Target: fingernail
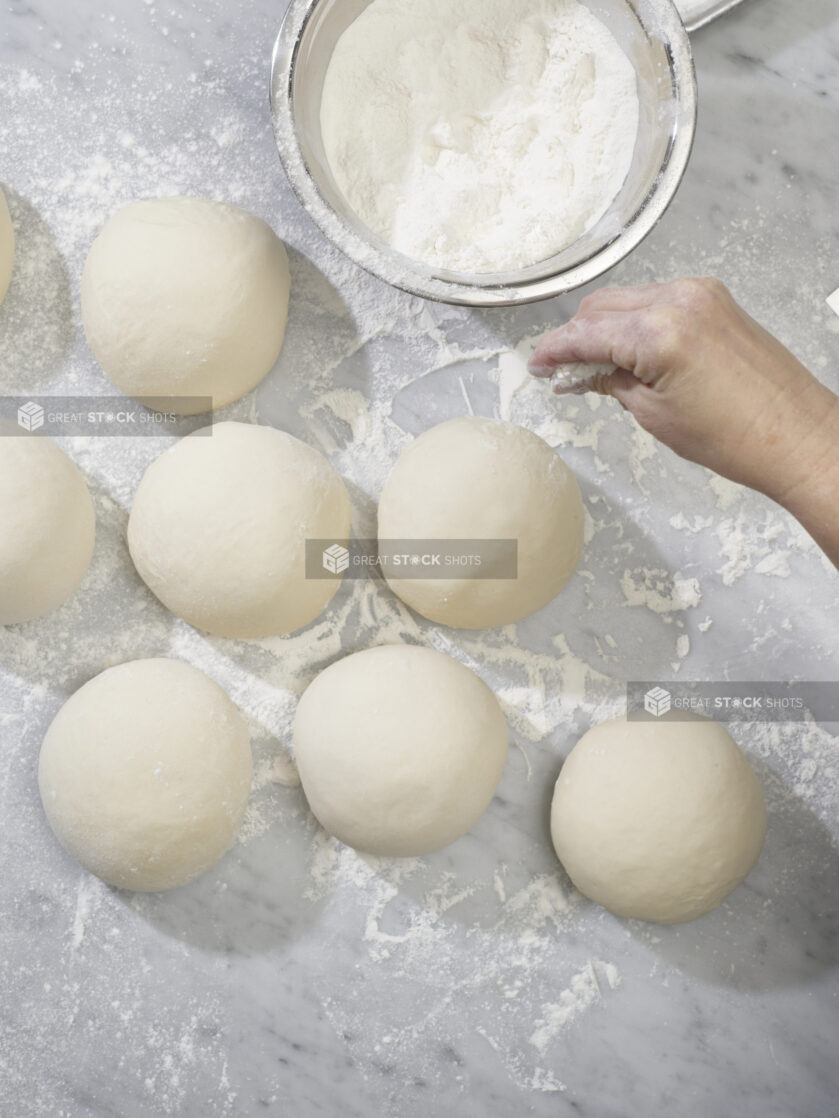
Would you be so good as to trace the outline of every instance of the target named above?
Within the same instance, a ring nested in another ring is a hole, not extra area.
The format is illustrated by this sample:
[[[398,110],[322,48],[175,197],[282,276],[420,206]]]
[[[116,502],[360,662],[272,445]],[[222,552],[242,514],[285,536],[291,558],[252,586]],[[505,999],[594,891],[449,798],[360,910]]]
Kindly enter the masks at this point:
[[[528,362],[528,370],[530,374],[536,377],[548,377],[552,375],[554,371],[554,366],[544,364],[540,362],[531,361]]]

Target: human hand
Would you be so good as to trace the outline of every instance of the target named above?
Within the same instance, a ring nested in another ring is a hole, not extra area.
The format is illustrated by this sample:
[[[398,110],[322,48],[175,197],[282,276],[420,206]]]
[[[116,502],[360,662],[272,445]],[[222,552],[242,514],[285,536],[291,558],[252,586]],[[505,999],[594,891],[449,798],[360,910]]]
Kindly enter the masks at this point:
[[[587,385],[591,390],[616,397],[645,429],[685,458],[698,462],[733,480],[763,492],[791,510],[812,530],[801,508],[808,492],[828,468],[839,490],[839,400],[778,341],[739,307],[722,283],[706,278],[623,288],[605,288],[585,297],[572,321],[542,338],[528,363],[535,376],[549,377],[558,365],[575,362],[617,365],[612,375],[599,374]]]

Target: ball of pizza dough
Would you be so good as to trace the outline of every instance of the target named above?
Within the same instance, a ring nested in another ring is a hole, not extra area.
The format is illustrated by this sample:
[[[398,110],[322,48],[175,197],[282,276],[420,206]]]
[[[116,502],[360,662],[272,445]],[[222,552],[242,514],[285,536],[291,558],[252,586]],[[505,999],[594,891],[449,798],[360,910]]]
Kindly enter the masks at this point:
[[[157,398],[161,407],[184,415],[210,410],[200,397],[212,397],[212,408],[219,408],[241,397],[257,385],[276,362],[285,335],[290,283],[286,249],[267,224],[252,214],[235,206],[196,197],[174,197],[139,201],[124,206],[107,221],[89,251],[82,278],[81,305],[84,328],[91,350],[113,384],[129,396]]]
[[[246,809],[251,781],[251,752],[246,724],[223,689],[199,670],[183,662],[160,658],[134,661],[108,669],[80,688],[63,706],[47,731],[40,754],[39,787],[47,818],[59,841],[84,867],[113,886],[140,891],[166,890],[189,883],[217,863],[234,841]]]
[[[0,436],[0,617],[0,625],[7,625],[43,616],[61,605],[79,586],[89,567],[95,540],[95,516],[91,497],[81,473],[68,456],[49,438],[9,435],[5,423]]]
[[[489,806],[501,776],[507,752],[507,726],[494,693],[470,669],[442,653],[421,646],[387,645],[355,653],[331,665],[312,682],[300,700],[294,723],[294,748],[302,785],[314,815],[327,831],[356,849],[377,855],[404,856],[425,854],[450,844],[468,831]]]
[[[204,631],[231,638],[256,638],[289,633],[310,623],[323,611],[339,587],[342,578],[320,569],[318,577],[307,577],[306,539],[346,540],[352,511],[342,480],[322,454],[288,434],[270,427],[227,421],[191,434],[155,460],[145,473],[134,499],[128,526],[129,551],[139,573],[154,594],[173,612]]]
[[[491,628],[519,621],[545,606],[561,591],[576,569],[583,543],[583,507],[579,488],[570,469],[547,443],[527,429],[497,420],[461,417],[443,423],[418,436],[401,455],[382,492],[379,505],[379,539],[383,540],[517,540],[517,577],[492,579],[463,576],[451,578],[388,578],[389,585],[402,600],[426,618],[450,626],[471,629]]]
[[[13,268],[15,243],[14,236],[14,231],[7,203],[3,192],[0,188],[0,304],[4,299],[10,283]]]
[[[666,717],[656,721],[629,721],[624,717],[603,722],[584,734],[564,763],[555,786],[551,815],[551,832],[556,853],[578,890],[617,915],[662,923],[690,921],[715,909],[745,878],[758,860],[765,836],[766,814],[762,791],[750,763],[726,730],[713,720],[696,716],[687,720]]]

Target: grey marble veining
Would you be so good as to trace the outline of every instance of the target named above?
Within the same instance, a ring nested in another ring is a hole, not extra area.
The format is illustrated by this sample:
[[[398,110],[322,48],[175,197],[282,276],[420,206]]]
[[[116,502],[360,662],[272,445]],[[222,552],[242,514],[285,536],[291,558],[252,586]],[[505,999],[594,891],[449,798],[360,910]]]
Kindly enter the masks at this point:
[[[837,679],[838,577],[765,499],[712,488],[705,472],[647,446],[615,408],[521,396],[512,417],[531,424],[556,407],[556,442],[579,476],[593,527],[581,573],[556,605],[517,627],[518,643],[542,665],[531,677],[507,667],[511,635],[444,638],[504,694],[514,743],[496,801],[470,835],[430,858],[402,863],[359,858],[324,839],[277,758],[287,737],[290,696],[330,658],[329,617],[351,617],[352,648],[397,631],[386,599],[345,586],[325,622],[290,642],[247,644],[201,637],[156,606],[133,573],[122,538],[132,490],[158,448],[146,442],[71,445],[95,496],[99,534],[92,572],[78,595],[49,619],[0,631],[0,1114],[16,1118],[149,1115],[380,1118],[511,1116],[829,1118],[839,1112],[839,752],[834,727],[760,728],[737,734],[753,755],[770,807],[768,843],[755,873],[716,913],[678,929],[617,920],[573,893],[548,844],[547,809],[553,777],[599,701],[613,700],[628,677]],[[270,128],[266,91],[270,50],[284,3],[10,0],[0,15],[0,176],[19,232],[18,270],[0,314],[0,392],[106,392],[78,325],[78,281],[86,249],[108,212],[139,195],[189,191],[233,199],[267,218],[290,245],[293,283],[288,337],[276,371],[228,416],[274,422],[326,449],[348,475],[359,532],[369,532],[383,461],[312,404],[311,387],[335,385],[374,399],[393,392],[392,421],[412,432],[463,408],[462,382],[478,411],[498,409],[491,355],[573,313],[579,294],[517,310],[467,313],[398,295],[348,266],[305,219],[282,177]],[[839,322],[823,301],[839,284],[839,17],[835,0],[750,0],[694,35],[701,116],[691,165],[676,200],[653,235],[608,278],[629,283],[706,272],[720,275],[744,304],[834,388],[839,388]],[[111,662],[162,653],[186,657],[227,685],[252,722],[258,780],[246,835],[217,868],[188,888],[155,897],[119,894],[86,875],[56,844],[41,814],[34,772],[43,731],[67,694]],[[631,597],[641,573],[667,597],[679,578],[702,586],[699,606],[656,610]],[[545,731],[538,706],[519,698],[542,683],[544,708],[585,685],[590,702],[555,710]],[[431,639],[428,625],[399,621],[404,639]],[[374,464],[354,474],[351,460],[364,449]]]

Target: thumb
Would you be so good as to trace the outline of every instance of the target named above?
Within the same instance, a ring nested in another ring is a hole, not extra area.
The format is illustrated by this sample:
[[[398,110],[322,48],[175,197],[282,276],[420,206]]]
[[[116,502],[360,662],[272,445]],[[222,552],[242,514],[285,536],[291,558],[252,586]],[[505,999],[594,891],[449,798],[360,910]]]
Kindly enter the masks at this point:
[[[653,386],[648,385],[625,369],[619,369],[612,375],[604,378],[597,389],[602,395],[609,395],[616,399],[625,410],[629,412],[642,428],[660,439],[667,425],[664,421],[667,409],[662,407],[663,402]]]
[[[603,395],[608,395],[614,397],[626,408],[631,411],[633,401],[639,397],[639,390],[648,387],[632,373],[625,369],[616,369],[611,375],[594,377],[593,389]]]

